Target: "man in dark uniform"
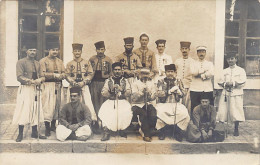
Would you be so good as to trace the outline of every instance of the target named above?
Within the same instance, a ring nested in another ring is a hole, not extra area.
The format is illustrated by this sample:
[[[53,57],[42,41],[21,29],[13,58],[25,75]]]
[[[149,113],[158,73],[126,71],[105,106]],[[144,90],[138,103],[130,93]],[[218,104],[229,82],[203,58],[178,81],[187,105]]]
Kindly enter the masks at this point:
[[[209,101],[210,95],[210,93],[206,93],[206,92],[202,94],[201,99],[201,104],[195,107],[193,111],[193,115],[192,122],[190,122],[187,131],[187,141],[194,142],[203,142],[212,141],[213,132],[216,125],[216,117],[217,113],[215,109],[211,104],[210,106],[210,99]]]
[[[132,52],[132,51],[134,47],[133,42],[134,44],[134,38],[132,37],[126,37],[128,38],[124,38],[125,46],[124,44],[125,50],[125,52],[117,56],[115,62],[121,62],[123,67],[124,75],[125,78],[136,77],[136,75],[138,71],[138,69],[142,68],[142,65],[140,60],[138,56]]]
[[[112,69],[111,64],[112,66],[112,62],[111,58],[110,58],[103,53],[106,51],[104,41],[98,41],[100,42],[96,42],[95,44],[97,55],[92,56],[89,61],[90,61],[91,64],[94,72],[94,75],[89,87],[90,87],[90,92],[96,115],[98,115],[99,110],[101,106],[106,100],[102,95],[101,92],[104,85],[106,79],[110,77],[112,74]],[[93,126],[94,130],[93,128],[94,133],[100,133],[97,131],[99,128],[99,124],[98,122]]]
[[[101,141],[104,141],[109,140],[110,136],[110,131],[114,131],[114,132],[118,131],[120,136],[126,138],[127,136],[126,132],[124,130],[130,125],[132,117],[132,112],[130,103],[126,100],[126,97],[130,96],[131,91],[129,86],[130,86],[127,80],[122,75],[122,65],[120,62],[116,62],[112,64],[113,74],[113,76],[106,80],[105,84],[102,90],[102,95],[108,99],[107,101],[103,103],[101,107],[98,115],[102,122],[104,133],[102,138]]]
[[[71,100],[69,103],[65,104],[61,111],[60,118],[59,117],[60,122],[60,126],[59,124],[56,131],[56,135],[58,140],[63,141],[67,139],[74,140],[86,141],[90,136],[91,134],[91,130],[90,125],[92,121],[91,120],[91,114],[89,109],[85,104],[81,103],[80,99],[81,95],[81,88],[79,87],[74,87],[70,88],[70,94]]]
[[[147,44],[148,46],[149,39],[148,35],[144,33],[145,34],[141,34],[140,39],[141,47],[133,51],[133,53],[137,54],[137,55],[140,59],[143,67],[149,69],[151,71],[150,76],[150,78],[153,78],[158,72],[156,62],[155,53],[149,49],[148,50]]]
[[[16,107],[13,118],[12,124],[19,124],[19,133],[16,142],[21,142],[23,138],[23,133],[24,125],[31,124],[32,128],[32,132],[31,137],[34,138],[38,138],[37,126],[39,122],[43,122],[43,115],[42,106],[39,101],[40,101],[40,96],[39,91],[41,83],[46,79],[43,77],[39,79],[40,67],[39,62],[35,60],[36,54],[36,45],[27,45],[28,50],[26,52],[28,57],[19,60],[16,65],[16,71],[17,79],[21,84],[19,87],[17,95],[17,102]],[[46,137],[39,135],[39,139],[46,139]],[[37,98],[37,100],[34,99]]]

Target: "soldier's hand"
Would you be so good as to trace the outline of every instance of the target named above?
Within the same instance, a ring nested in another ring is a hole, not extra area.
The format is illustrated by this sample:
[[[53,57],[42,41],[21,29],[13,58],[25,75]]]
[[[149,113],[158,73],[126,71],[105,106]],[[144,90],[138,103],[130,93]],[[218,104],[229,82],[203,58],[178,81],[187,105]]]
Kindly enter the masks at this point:
[[[85,82],[78,82],[78,86],[82,88],[82,86],[83,88],[85,84],[83,83]]]
[[[206,140],[207,140],[208,136],[206,132],[204,131],[206,130],[203,130],[201,131],[203,139]]]
[[[126,73],[128,75],[132,75],[133,74],[130,70],[126,69],[125,68],[124,73]]]
[[[164,91],[160,90],[157,92],[157,96],[160,97],[165,97],[166,96]]]
[[[208,138],[211,138],[212,136],[212,130],[209,130],[208,134]]]
[[[36,85],[40,85],[42,81],[41,79],[37,79],[35,80],[34,81],[35,86]]]
[[[173,93],[179,89],[179,87],[177,86],[175,86],[171,88],[170,91],[172,93]]]

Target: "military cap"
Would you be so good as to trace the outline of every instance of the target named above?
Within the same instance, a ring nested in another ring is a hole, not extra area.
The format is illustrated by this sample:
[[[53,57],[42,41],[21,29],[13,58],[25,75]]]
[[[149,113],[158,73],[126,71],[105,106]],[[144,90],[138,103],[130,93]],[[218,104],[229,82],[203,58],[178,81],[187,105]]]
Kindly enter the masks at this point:
[[[201,99],[200,97],[201,101],[203,99],[210,99],[212,97],[210,96],[211,94],[207,92],[202,92]]]
[[[82,50],[83,44],[78,43],[74,43],[72,44],[73,50]]]
[[[134,40],[134,37],[128,37],[124,38],[125,45],[126,44],[133,44]]]
[[[118,66],[120,66],[122,69],[122,63],[120,62],[116,62],[112,64],[112,69],[113,69]]]
[[[60,46],[59,43],[55,42],[50,42],[46,44],[46,49],[50,50],[51,49],[58,48],[59,50]]]
[[[170,65],[165,65],[165,71],[171,70],[176,71],[176,67],[175,64],[168,64]]]
[[[74,87],[70,88],[70,93],[76,93],[80,94],[81,90],[81,88],[79,87]]]
[[[27,49],[37,49],[37,42],[32,42],[28,43],[24,43],[26,44],[24,45],[26,48]]]
[[[181,41],[180,43],[180,47],[185,47],[190,48],[191,42],[187,41]]]
[[[158,44],[165,44],[166,42],[167,41],[163,39],[159,39],[156,41],[155,42],[157,45],[158,47]]]
[[[101,41],[97,42],[94,44],[96,48],[96,49],[105,48],[105,46],[104,41]]]
[[[207,47],[205,46],[197,46],[196,48],[197,52],[199,50],[207,50]]]
[[[226,59],[232,58],[233,57],[237,58],[237,53],[233,51],[232,52],[228,52],[226,55]]]

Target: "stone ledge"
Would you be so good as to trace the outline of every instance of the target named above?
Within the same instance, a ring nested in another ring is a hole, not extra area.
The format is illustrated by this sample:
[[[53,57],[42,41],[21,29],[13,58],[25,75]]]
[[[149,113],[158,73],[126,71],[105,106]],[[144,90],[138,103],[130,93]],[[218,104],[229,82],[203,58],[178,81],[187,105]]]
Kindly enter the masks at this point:
[[[106,147],[107,147],[105,142],[101,142],[100,140],[89,140],[91,141],[83,142],[77,141],[73,141],[73,152],[76,153],[101,153],[106,152]]]
[[[61,142],[54,140],[40,140],[39,142],[36,140],[24,140],[20,143],[17,143],[13,140],[2,140],[0,143],[0,153],[5,152],[10,152],[37,153],[41,152],[68,153],[132,153],[158,154],[198,154],[205,153],[210,154],[218,152],[221,153],[247,152],[248,153],[252,150],[260,152],[260,148],[258,146],[257,150],[252,143],[244,142],[230,142],[208,143],[194,143],[171,141],[165,141],[155,140],[151,142],[145,142],[137,140],[121,141],[111,140],[107,142],[102,142],[98,140],[90,140],[85,142],[77,141],[69,141]],[[260,144],[257,145],[260,146]]]
[[[106,152],[113,153],[145,153],[145,143],[147,142],[133,140],[121,141],[111,140],[107,142],[107,148]]]
[[[35,140],[31,142],[31,151],[32,153],[43,152],[53,152],[58,153],[60,152],[71,153],[72,151],[73,146],[72,141],[58,142],[60,141],[54,140],[41,140],[39,141]]]
[[[23,140],[22,142],[18,143],[13,140],[1,140],[0,143],[0,153],[5,152],[17,152],[30,153],[31,151],[31,140]]]

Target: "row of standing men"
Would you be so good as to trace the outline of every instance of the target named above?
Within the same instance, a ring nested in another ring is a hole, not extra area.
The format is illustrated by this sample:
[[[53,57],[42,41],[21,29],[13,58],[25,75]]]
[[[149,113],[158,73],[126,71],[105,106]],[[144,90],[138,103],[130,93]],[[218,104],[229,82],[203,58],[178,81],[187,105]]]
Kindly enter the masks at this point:
[[[160,139],[164,139],[165,135],[165,125],[174,125],[175,139],[181,141],[184,133],[188,126],[191,117],[196,125],[203,130],[201,134],[204,139],[211,136],[216,120],[200,115],[207,114],[212,114],[211,112],[198,114],[202,118],[209,120],[206,133],[203,132],[205,129],[205,123],[201,128],[201,122],[199,117],[193,118],[195,107],[201,105],[201,101],[206,98],[211,105],[207,105],[209,111],[216,111],[212,108],[213,102],[213,88],[212,79],[214,75],[213,66],[212,62],[205,60],[206,52],[206,46],[197,46],[197,52],[199,60],[194,60],[189,57],[190,46],[191,42],[180,42],[180,48],[183,57],[178,59],[172,65],[172,58],[164,53],[166,41],[161,39],[156,41],[158,52],[156,55],[147,47],[149,40],[149,36],[143,33],[140,37],[141,47],[133,51],[134,43],[134,38],[130,37],[124,38],[125,46],[125,52],[116,57],[114,64],[112,66],[112,60],[104,54],[105,50],[105,45],[103,41],[95,43],[97,55],[91,57],[88,61],[81,58],[83,44],[72,44],[74,59],[67,64],[65,69],[63,62],[58,57],[59,49],[58,45],[49,45],[49,55],[38,62],[34,60],[36,53],[35,47],[28,44],[27,57],[17,62],[17,79],[21,84],[18,90],[17,99],[17,104],[13,119],[13,124],[19,124],[19,133],[16,141],[21,141],[23,138],[23,129],[24,125],[30,123],[32,126],[32,138],[47,138],[38,134],[37,126],[43,120],[46,128],[45,135],[50,136],[51,131],[56,131],[56,119],[65,127],[57,127],[57,139],[62,140],[70,138],[72,133],[78,135],[79,139],[85,139],[90,135],[91,129],[95,134],[103,126],[104,134],[101,140],[108,140],[110,135],[109,130],[115,131],[119,130],[120,135],[126,137],[126,133],[122,131],[130,125],[140,125],[140,131],[145,141],[151,141],[151,137],[156,130],[160,130]],[[236,66],[236,57],[231,53],[234,64],[228,70],[224,70],[223,77],[218,84],[224,88],[218,114],[218,120],[223,122],[228,120],[235,121],[235,128],[234,135],[238,135],[238,121],[244,121],[243,104],[243,88],[246,78],[242,68]],[[70,84],[67,94],[69,103],[64,106],[62,79],[66,79]],[[72,103],[72,96],[71,91],[78,92],[74,87],[81,88],[81,99],[82,103]],[[230,107],[226,106],[225,98],[228,96],[233,99]],[[76,110],[80,107],[85,110]],[[75,114],[73,110],[80,113]],[[88,125],[91,127],[82,127]],[[119,128],[121,124],[123,127]]]

